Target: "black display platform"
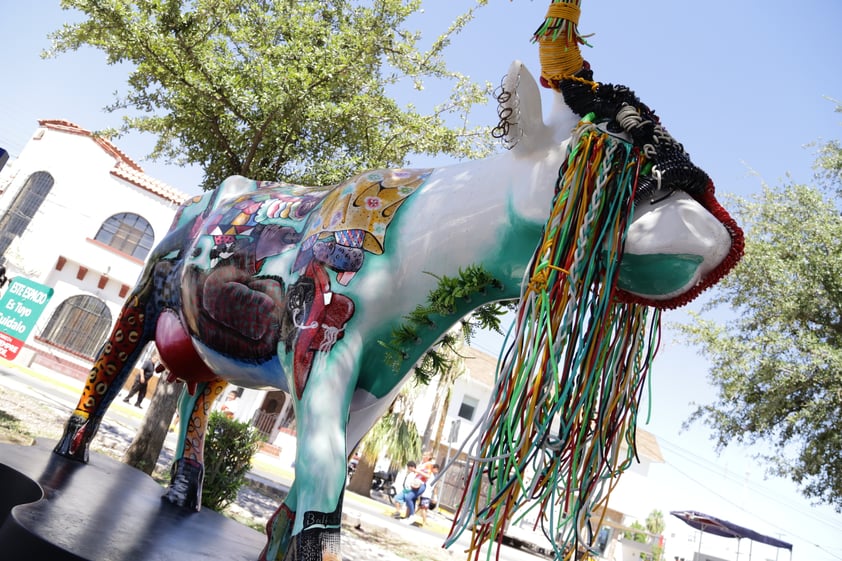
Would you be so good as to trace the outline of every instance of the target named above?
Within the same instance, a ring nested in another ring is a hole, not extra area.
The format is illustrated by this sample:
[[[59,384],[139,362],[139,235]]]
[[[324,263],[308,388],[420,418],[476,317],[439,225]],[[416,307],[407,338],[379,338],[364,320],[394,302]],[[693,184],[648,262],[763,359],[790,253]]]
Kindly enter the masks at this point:
[[[100,561],[203,561],[211,560],[252,561],[258,558],[266,539],[262,534],[208,509],[190,513],[161,499],[164,489],[145,473],[103,455],[92,453],[87,465],[52,454],[55,441],[42,440],[32,447],[0,443],[0,556],[3,560]]]

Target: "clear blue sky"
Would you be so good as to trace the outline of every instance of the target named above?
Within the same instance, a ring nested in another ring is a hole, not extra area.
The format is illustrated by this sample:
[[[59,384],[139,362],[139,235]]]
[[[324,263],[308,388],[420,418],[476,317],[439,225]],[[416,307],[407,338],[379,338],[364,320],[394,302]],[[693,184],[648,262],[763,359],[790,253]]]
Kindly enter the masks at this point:
[[[673,0],[584,0],[580,31],[594,34],[584,53],[593,66],[597,81],[626,84],[661,117],[663,123],[716,182],[718,192],[748,196],[759,191],[762,181],[777,186],[789,173],[796,182],[811,182],[814,150],[809,143],[840,138],[842,117],[826,97],[842,100],[842,32],[842,2],[810,0],[795,2],[749,0],[737,1],[681,2]],[[842,561],[842,517],[827,508],[811,507],[786,480],[764,480],[762,467],[749,459],[747,450],[733,446],[717,457],[703,426],[679,431],[694,402],[705,403],[714,397],[706,378],[707,364],[694,350],[674,341],[668,329],[664,347],[656,361],[652,381],[652,421],[644,427],[658,436],[667,462],[649,473],[660,489],[643,510],[695,509],[793,542],[795,561]],[[124,86],[127,70],[105,66],[103,55],[90,49],[44,62],[38,53],[47,46],[46,34],[73,16],[60,10],[57,0],[0,3],[0,43],[2,50],[0,101],[0,145],[16,156],[42,118],[66,119],[92,130],[118,125],[119,116],[101,111]],[[498,83],[512,59],[521,59],[538,75],[537,50],[528,38],[542,20],[549,1],[493,0],[450,49],[451,66],[479,81]],[[201,172],[144,160],[152,140],[134,134],[115,143],[151,174],[186,192],[195,193]],[[466,0],[425,0],[425,13],[414,20],[430,40],[471,3]],[[402,100],[429,107],[442,99],[443,93],[433,85]],[[474,123],[495,124],[493,105],[473,114]],[[754,545],[753,560],[775,559],[775,553]],[[479,343],[495,354],[498,342],[485,338]],[[681,311],[666,315],[666,322],[683,320]],[[740,560],[747,559],[748,543],[742,544]]]

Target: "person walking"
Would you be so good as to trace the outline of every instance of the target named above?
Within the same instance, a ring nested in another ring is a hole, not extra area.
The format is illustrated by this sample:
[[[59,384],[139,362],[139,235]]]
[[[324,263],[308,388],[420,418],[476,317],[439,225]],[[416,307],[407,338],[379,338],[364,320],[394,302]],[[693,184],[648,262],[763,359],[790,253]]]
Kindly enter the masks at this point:
[[[408,461],[404,470],[402,470],[403,476],[401,479],[402,483],[401,491],[392,499],[396,510],[393,516],[396,518],[405,518],[404,511],[404,505],[401,503],[404,503],[406,494],[411,490],[411,484],[416,480],[414,472],[417,464],[413,461]]]
[[[135,378],[128,395],[123,400],[126,404],[136,393],[137,395],[135,407],[141,408],[141,404],[146,395],[149,381],[154,373],[154,363],[148,359],[143,364],[141,370]]]

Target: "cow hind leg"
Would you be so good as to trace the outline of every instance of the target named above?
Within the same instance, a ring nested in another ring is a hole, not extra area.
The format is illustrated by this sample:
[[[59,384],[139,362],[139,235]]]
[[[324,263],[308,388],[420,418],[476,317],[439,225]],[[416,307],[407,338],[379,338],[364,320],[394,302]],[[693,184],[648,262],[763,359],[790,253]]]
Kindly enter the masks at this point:
[[[228,383],[220,378],[214,381],[199,383],[194,394],[183,392],[179,407],[179,442],[171,472],[170,484],[163,498],[174,504],[190,510],[200,511],[204,476],[204,445],[210,410],[213,403],[223,392]]]
[[[131,372],[135,363],[146,345],[151,339],[145,324],[144,306],[135,298],[130,298],[124,307],[109,337],[100,350],[92,368],[78,403],[65,426],[63,434],[54,449],[55,454],[87,463],[89,455],[89,446],[109,405],[117,395]]]

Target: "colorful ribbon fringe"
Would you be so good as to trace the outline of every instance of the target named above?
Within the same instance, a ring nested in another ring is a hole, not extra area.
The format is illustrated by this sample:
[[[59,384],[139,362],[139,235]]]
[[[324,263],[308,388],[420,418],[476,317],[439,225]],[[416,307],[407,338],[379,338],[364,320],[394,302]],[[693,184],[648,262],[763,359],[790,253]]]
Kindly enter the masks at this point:
[[[635,452],[635,428],[640,396],[660,337],[660,312],[652,307],[617,302],[612,296],[623,240],[627,231],[637,177],[644,160],[630,144],[601,131],[584,119],[574,133],[567,162],[560,170],[557,192],[542,244],[532,258],[530,280],[523,286],[520,307],[512,342],[499,361],[495,398],[478,425],[479,431],[470,451],[472,471],[446,545],[451,545],[469,527],[472,533],[470,556],[479,560],[481,546],[489,542],[501,543],[508,523],[518,523],[532,511],[540,528],[553,545],[557,559],[574,558],[576,550],[590,547],[600,522],[591,519],[605,506],[618,477],[630,464]]]

